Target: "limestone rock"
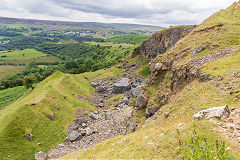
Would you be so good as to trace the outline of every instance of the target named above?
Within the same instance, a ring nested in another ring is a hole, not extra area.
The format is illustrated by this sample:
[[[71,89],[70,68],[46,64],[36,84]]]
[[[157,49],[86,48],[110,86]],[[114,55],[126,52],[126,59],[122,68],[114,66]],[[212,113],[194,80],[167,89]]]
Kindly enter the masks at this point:
[[[104,103],[99,103],[98,106],[102,108],[103,106],[104,108]]]
[[[127,78],[122,78],[121,80],[115,83],[114,84],[113,93],[120,94],[118,93],[123,93],[129,90],[130,90],[131,87],[128,81],[130,80]]]
[[[35,160],[48,160],[49,158],[47,154],[41,151],[35,154]]]
[[[80,137],[81,135],[76,131],[72,131],[68,137],[70,141],[74,141]]]
[[[198,46],[194,51],[192,55],[192,57],[194,57],[199,53],[205,49],[207,47],[202,46]]]
[[[79,119],[75,119],[74,122],[74,126],[80,126],[84,123],[88,123],[86,122],[88,121],[83,118],[77,118]]]
[[[149,107],[147,106],[146,110],[145,117],[148,118],[154,115],[159,109],[159,107]]]
[[[89,115],[89,117],[93,120],[100,120],[100,118],[96,113],[95,115],[92,111]]]
[[[27,140],[32,141],[33,137],[34,136],[30,133],[28,134],[26,134],[25,137]]]
[[[200,120],[201,119],[206,117],[207,118],[218,118],[223,120],[229,117],[230,113],[229,109],[227,105],[219,107],[214,107],[209,109],[203,110],[193,115],[194,119]]]
[[[156,63],[154,67],[155,70],[158,71],[163,70],[161,71],[167,70],[167,67],[162,63]]]
[[[140,93],[141,89],[141,86],[137,86],[136,88],[132,88],[131,91],[131,93],[133,97],[137,97]]]
[[[136,106],[140,108],[145,107],[147,105],[148,99],[142,94],[141,94],[137,96],[136,101]]]

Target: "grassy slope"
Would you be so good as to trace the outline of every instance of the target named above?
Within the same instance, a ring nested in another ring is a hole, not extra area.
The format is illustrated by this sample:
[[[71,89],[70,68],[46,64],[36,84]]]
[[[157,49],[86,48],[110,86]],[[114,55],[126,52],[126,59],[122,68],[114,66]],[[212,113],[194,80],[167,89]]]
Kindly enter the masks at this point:
[[[235,101],[235,95],[229,95],[229,90],[222,90],[232,77],[233,73],[240,72],[239,63],[240,65],[240,51],[237,52],[227,57],[208,64],[202,67],[202,71],[216,75],[224,76],[224,80],[219,82],[213,80],[209,82],[201,83],[194,81],[177,94],[171,97],[171,101],[166,105],[164,105],[154,118],[156,119],[149,124],[135,132],[128,135],[119,136],[99,144],[94,148],[80,151],[67,155],[61,159],[79,159],[83,158],[88,159],[95,159],[134,158],[145,158],[149,159],[153,158],[162,159],[179,158],[178,149],[178,141],[176,129],[179,129],[183,140],[189,139],[192,132],[194,122],[197,126],[197,131],[201,138],[206,137],[209,144],[215,145],[216,139],[222,139],[226,141],[228,146],[231,148],[230,153],[236,157],[240,158],[240,147],[238,143],[225,138],[213,131],[216,126],[207,120],[203,120],[195,122],[191,116],[202,109],[210,108],[216,106],[221,106],[227,104],[231,107],[239,107],[239,101]],[[166,58],[166,56],[177,55],[190,46],[190,52],[194,50],[197,46],[204,44],[208,46],[218,44],[220,47],[214,50],[207,49],[200,53],[196,58],[216,51],[222,48],[230,46],[239,46],[239,30],[240,32],[239,22],[240,10],[234,17],[233,15],[235,3],[234,5],[225,10],[215,14],[194,30],[196,31],[222,23],[224,23],[223,29],[219,30],[212,30],[209,32],[199,32],[193,35],[190,35],[185,38],[177,45],[164,55],[159,56],[158,58]],[[185,63],[194,58],[189,55],[182,61],[178,65]],[[170,113],[170,117],[165,119],[163,114],[166,110]],[[231,87],[238,89],[240,88],[240,84],[236,83]],[[155,94],[157,90],[157,86],[151,86],[154,88],[152,90]],[[178,128],[178,123],[182,123],[184,124]],[[220,87],[215,86],[220,83]],[[218,69],[212,69],[216,67]]]
[[[135,44],[140,43],[147,39],[148,38],[150,37],[147,35],[125,35],[123,36],[117,36],[105,39],[105,42],[109,42],[120,43],[130,43]]]
[[[0,52],[0,56],[0,60],[20,60],[31,59],[40,57],[45,56],[47,55],[43,53],[35,50],[36,49],[26,49],[24,50],[18,50],[10,52]],[[2,56],[8,56],[6,57],[1,57]]]
[[[45,151],[62,142],[65,137],[64,129],[72,120],[77,108],[84,108],[88,110],[93,110],[96,108],[85,101],[78,101],[71,93],[79,94],[85,97],[91,97],[91,92],[93,89],[87,80],[81,75],[68,75],[58,72],[48,78],[39,84],[37,86],[33,91],[22,97],[12,104],[0,110],[0,155],[1,159],[33,159],[33,155],[40,150]],[[32,142],[28,141],[24,138],[24,134],[32,133],[34,137]],[[53,112],[54,120],[52,121],[45,116],[49,115]],[[56,106],[60,106],[60,111],[56,110]],[[9,154],[11,158],[7,158]],[[32,106],[31,104],[37,104]],[[40,145],[36,144],[40,142]]]
[[[21,86],[19,86],[17,87],[11,88],[3,90],[0,90],[0,109],[1,109],[15,101],[24,94],[28,91],[25,87]]]

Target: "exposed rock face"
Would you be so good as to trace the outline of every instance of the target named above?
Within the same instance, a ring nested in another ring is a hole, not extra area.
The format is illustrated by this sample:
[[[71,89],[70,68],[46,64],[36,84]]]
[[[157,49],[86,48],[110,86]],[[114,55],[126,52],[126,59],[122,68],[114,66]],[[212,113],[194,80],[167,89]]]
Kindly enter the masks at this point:
[[[129,79],[128,78],[124,78],[119,81],[115,83],[114,84],[113,93],[120,94],[118,93],[122,93],[126,91],[130,90],[131,86],[130,87]]]
[[[166,50],[175,45],[180,39],[184,37],[193,30],[195,26],[179,26],[181,27],[170,28],[156,33],[149,39],[143,42],[141,46],[139,48],[135,49],[132,55],[135,56],[138,54],[140,54],[142,58],[143,59],[147,60],[149,62],[153,59],[159,54],[162,54],[166,52]]]
[[[142,92],[141,94],[137,96],[136,101],[136,106],[140,108],[145,107],[147,105],[148,99],[147,100],[146,96],[142,95],[144,94]]]
[[[200,46],[198,47],[194,50],[194,51],[192,55],[194,57],[199,53],[205,49],[205,47],[204,46]]]
[[[35,160],[48,160],[49,158],[47,154],[41,151],[35,154]]]
[[[224,120],[229,117],[230,113],[229,109],[227,105],[219,107],[214,107],[209,109],[203,110],[193,115],[194,118],[198,120],[202,119],[203,118],[216,118]]]

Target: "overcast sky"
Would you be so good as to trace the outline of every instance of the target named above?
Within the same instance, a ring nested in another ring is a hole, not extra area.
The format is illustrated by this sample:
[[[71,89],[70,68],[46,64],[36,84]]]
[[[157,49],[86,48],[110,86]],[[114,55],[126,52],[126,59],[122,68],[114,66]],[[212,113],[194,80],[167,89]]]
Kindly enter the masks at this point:
[[[184,24],[198,24],[208,17],[212,14],[231,5],[231,4],[238,0],[0,0],[0,16],[5,17],[28,18],[34,19],[57,20],[61,20],[85,22],[125,23],[151,24],[152,25],[164,26]]]

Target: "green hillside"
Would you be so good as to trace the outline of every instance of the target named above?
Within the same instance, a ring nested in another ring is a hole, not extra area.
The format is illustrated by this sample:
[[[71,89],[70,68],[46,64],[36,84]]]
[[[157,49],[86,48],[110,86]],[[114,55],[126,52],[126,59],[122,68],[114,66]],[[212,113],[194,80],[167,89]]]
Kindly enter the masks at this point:
[[[95,107],[84,100],[80,101],[71,94],[73,93],[78,94],[84,97],[91,97],[91,92],[93,89],[87,80],[80,75],[68,75],[58,72],[53,75],[42,82],[32,91],[22,97],[12,104],[6,107],[0,111],[0,155],[1,159],[32,159],[34,154],[40,150],[45,151],[62,142],[65,137],[64,131],[67,124],[71,123],[74,114],[77,114],[77,108],[83,108],[86,110],[95,110]],[[25,139],[24,135],[32,133],[34,137],[32,142]],[[46,117],[47,115],[51,115],[53,112],[53,121]],[[55,109],[59,105],[60,110]],[[82,112],[79,109],[78,112]]]
[[[184,75],[185,68],[190,70],[190,60],[199,60],[198,58],[220,52],[230,52],[223,57],[215,59],[217,57],[210,57],[209,61],[200,67],[201,71],[205,74],[210,74],[215,77],[211,81],[201,82],[197,79],[189,83],[185,82],[178,84],[184,86],[174,93],[169,94],[170,98],[167,104],[163,105],[159,100],[163,94],[169,92],[173,78],[173,71],[169,69],[161,74],[152,75],[151,80],[143,87],[146,91],[149,102],[154,106],[161,106],[161,108],[151,119],[151,121],[135,132],[127,135],[119,136],[101,143],[90,149],[81,150],[58,159],[205,159],[203,157],[207,159],[239,159],[240,155],[240,146],[238,141],[225,134],[216,131],[218,125],[207,119],[203,119],[199,121],[195,121],[192,116],[201,110],[218,106],[222,106],[227,104],[230,108],[235,108],[239,109],[240,104],[239,102],[240,78],[238,75],[240,72],[239,63],[240,65],[240,43],[239,39],[240,31],[240,24],[239,20],[240,14],[240,9],[235,2],[232,6],[215,14],[194,29],[191,33],[181,40],[172,48],[165,53],[157,57],[154,61],[157,63],[168,64],[174,61],[173,65],[173,69],[179,69],[179,76]],[[194,50],[199,46],[203,46],[206,48],[193,57]],[[226,141],[225,148],[221,146],[221,154],[216,142]],[[197,135],[199,144],[204,148],[195,148],[194,139]],[[186,143],[185,148],[181,148],[179,143],[182,142]],[[206,158],[209,153],[213,158]],[[196,126],[196,133],[194,133],[194,126]],[[227,122],[221,121],[224,126]],[[227,133],[232,134],[227,129]],[[198,154],[195,158],[193,154]],[[202,154],[201,158],[198,156]],[[211,150],[210,148],[216,148]]]
[[[123,36],[117,36],[105,39],[104,41],[107,42],[122,43],[130,43],[135,44],[143,42],[145,40],[151,36],[145,35],[125,35]]]

